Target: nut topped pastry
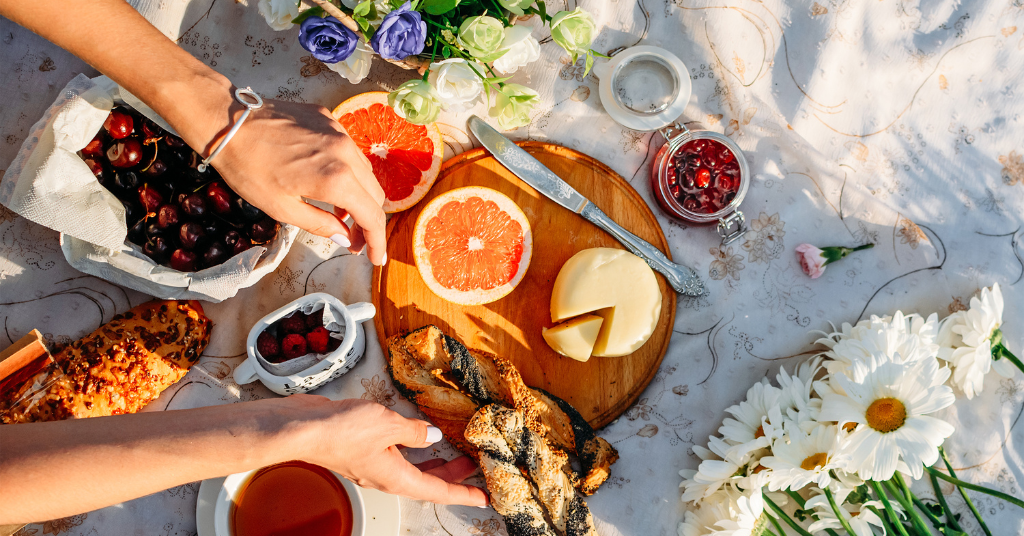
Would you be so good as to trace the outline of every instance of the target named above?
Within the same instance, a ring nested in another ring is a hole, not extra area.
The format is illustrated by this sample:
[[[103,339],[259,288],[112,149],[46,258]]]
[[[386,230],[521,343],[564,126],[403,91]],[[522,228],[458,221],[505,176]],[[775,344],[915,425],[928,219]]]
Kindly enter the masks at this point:
[[[0,422],[7,423],[46,421],[134,413],[159,396],[162,391],[182,378],[198,359],[209,342],[212,325],[197,301],[151,301],[118,315],[89,335],[73,343],[54,357],[66,372],[28,400],[0,400]]]

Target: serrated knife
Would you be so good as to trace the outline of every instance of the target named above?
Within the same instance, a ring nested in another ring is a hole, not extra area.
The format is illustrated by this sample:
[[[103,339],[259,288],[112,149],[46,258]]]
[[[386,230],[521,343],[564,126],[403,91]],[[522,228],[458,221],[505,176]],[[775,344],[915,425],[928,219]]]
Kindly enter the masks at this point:
[[[644,260],[655,270],[663,275],[676,292],[690,296],[702,296],[705,291],[703,283],[695,271],[686,266],[672,262],[665,254],[651,244],[624,229],[591,202],[527,152],[475,115],[468,120],[469,129],[496,160],[522,180],[553,201],[584,218],[610,234],[634,254]]]

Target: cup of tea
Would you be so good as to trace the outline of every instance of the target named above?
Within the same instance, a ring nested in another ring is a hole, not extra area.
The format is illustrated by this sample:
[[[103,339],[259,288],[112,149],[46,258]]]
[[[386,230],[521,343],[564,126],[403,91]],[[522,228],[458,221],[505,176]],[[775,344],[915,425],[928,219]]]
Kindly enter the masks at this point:
[[[258,536],[271,534],[285,536],[365,536],[365,508],[360,489],[350,481],[325,468],[299,461],[290,461],[226,477],[217,497],[214,508],[214,526],[216,536]]]

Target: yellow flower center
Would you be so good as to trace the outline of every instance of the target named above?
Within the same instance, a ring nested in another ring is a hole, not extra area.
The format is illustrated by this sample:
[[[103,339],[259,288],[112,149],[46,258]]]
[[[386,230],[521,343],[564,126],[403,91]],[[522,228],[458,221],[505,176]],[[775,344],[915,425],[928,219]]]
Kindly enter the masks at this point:
[[[765,437],[765,433],[763,428],[763,424],[762,423],[756,430],[754,435],[755,439],[762,438],[760,437]]]
[[[857,423],[853,422],[848,422],[842,426],[843,430],[847,432],[852,432],[856,429],[857,425]]]
[[[816,453],[804,459],[800,465],[803,470],[811,471],[823,466],[828,462],[827,453]]]
[[[877,431],[884,433],[892,432],[902,427],[906,420],[906,407],[901,401],[891,398],[881,398],[872,402],[866,411],[866,419],[869,426]]]

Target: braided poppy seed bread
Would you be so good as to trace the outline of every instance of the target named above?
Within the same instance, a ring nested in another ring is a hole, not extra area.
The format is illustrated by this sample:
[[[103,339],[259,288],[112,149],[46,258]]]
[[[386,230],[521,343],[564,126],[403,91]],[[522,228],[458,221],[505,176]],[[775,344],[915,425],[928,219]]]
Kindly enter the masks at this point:
[[[159,396],[162,391],[182,378],[199,358],[209,342],[212,325],[197,301],[152,301],[115,316],[111,321],[58,353],[54,358],[65,370],[55,381],[48,381],[45,389],[32,397],[31,406],[21,401],[0,401],[0,419],[4,424],[69,419],[134,413]]]

